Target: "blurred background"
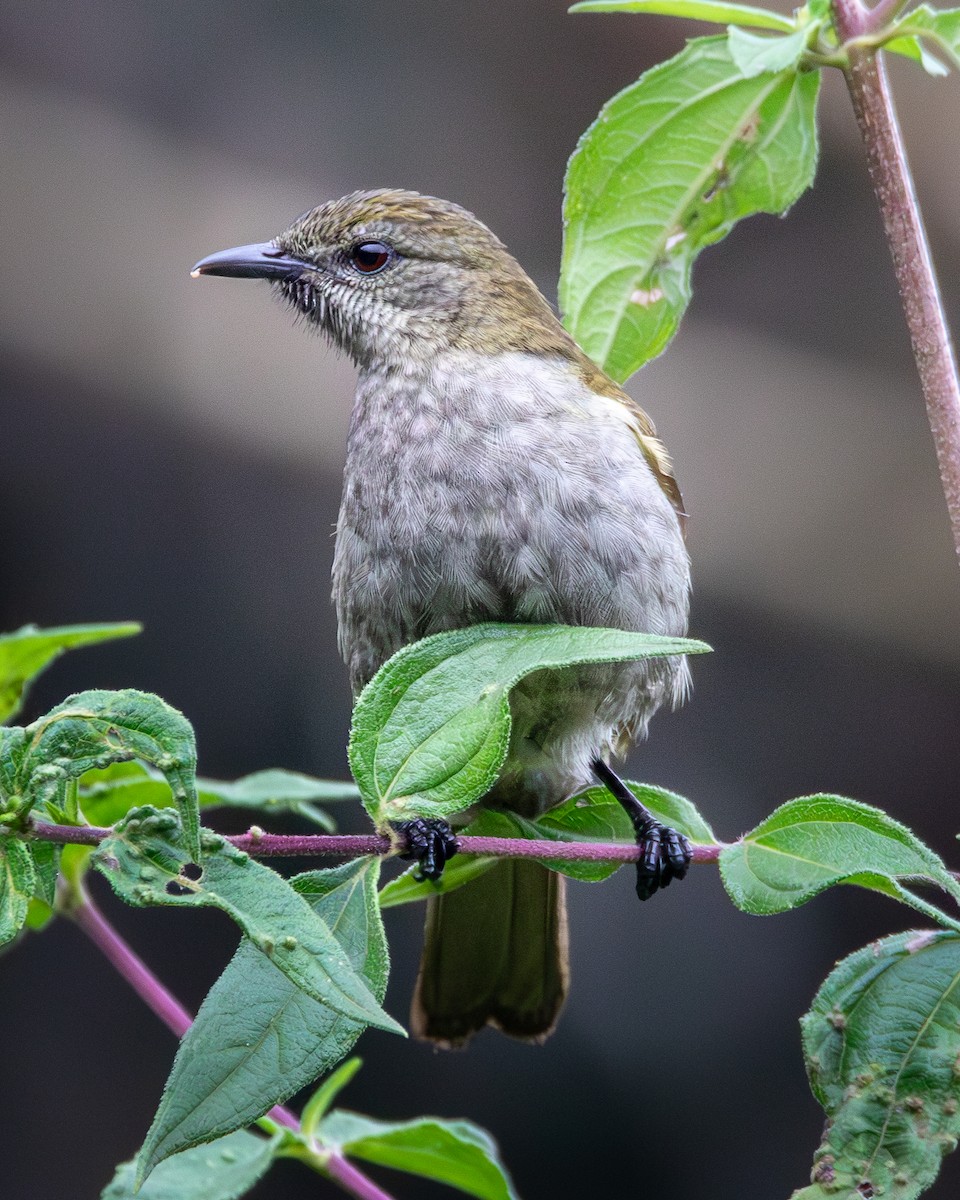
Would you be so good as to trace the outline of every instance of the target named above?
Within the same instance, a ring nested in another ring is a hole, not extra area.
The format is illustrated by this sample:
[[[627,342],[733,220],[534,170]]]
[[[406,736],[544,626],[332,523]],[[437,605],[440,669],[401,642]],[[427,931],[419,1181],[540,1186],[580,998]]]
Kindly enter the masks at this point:
[[[229,778],[273,764],[343,778],[350,705],[329,598],[330,561],[353,371],[248,281],[189,279],[192,262],[225,246],[268,239],[308,206],[358,187],[406,186],[461,201],[497,231],[552,298],[559,258],[561,183],[568,154],[605,99],[700,30],[654,17],[566,15],[563,0],[450,4],[434,0],[159,0],[124,5],[88,0],[0,3],[0,215],[4,241],[0,317],[0,627],[139,618],[142,637],[64,658],[32,692],[28,720],[77,688],[133,686],[159,692],[195,722],[204,774]],[[817,184],[787,219],[753,218],[696,266],[694,304],[673,347],[631,383],[674,455],[689,511],[696,588],[692,630],[717,652],[694,663],[695,695],[682,713],[658,716],[629,773],[692,797],[723,837],[734,838],[787,798],[825,789],[885,807],[959,865],[960,586],[922,402],[853,119],[839,78],[828,80],[821,102],[824,142]],[[359,1044],[367,1064],[342,1101],[375,1116],[468,1115],[496,1135],[522,1197],[658,1195],[769,1200],[805,1183],[822,1122],[804,1079],[797,1020],[837,958],[914,920],[891,902],[843,888],[779,919],[753,919],[733,911],[712,868],[696,868],[684,885],[640,907],[627,871],[602,886],[571,887],[573,991],[558,1033],[541,1049],[484,1034],[465,1053],[447,1054],[371,1031]],[[22,943],[0,965],[4,1194],[17,1200],[95,1196],[146,1132],[175,1048],[173,1039],[65,921]],[[893,65],[895,89],[948,307],[959,320],[960,86]],[[235,932],[218,914],[125,910],[94,881],[107,913],[184,1001],[194,1008],[233,950]],[[421,911],[387,913],[394,967],[387,1007],[404,1017],[417,967]],[[332,1186],[290,1165],[260,1184],[257,1198],[335,1195]],[[450,1194],[383,1172],[377,1177],[399,1197]],[[954,1158],[930,1196],[956,1195],[960,1163]]]

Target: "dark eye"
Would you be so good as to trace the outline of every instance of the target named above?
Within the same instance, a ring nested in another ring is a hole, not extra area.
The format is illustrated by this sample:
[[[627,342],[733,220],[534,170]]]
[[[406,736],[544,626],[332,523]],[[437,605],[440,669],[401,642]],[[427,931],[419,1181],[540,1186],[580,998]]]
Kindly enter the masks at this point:
[[[364,274],[372,274],[383,270],[391,260],[393,253],[392,249],[386,244],[375,241],[371,241],[356,244],[350,252],[350,260],[355,269]]]

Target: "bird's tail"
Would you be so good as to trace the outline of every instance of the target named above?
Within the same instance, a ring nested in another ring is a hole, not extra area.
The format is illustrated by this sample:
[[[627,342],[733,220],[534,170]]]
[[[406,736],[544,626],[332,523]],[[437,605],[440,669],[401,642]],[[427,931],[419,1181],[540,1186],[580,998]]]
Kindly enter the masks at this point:
[[[552,1032],[566,995],[568,980],[568,943],[564,878],[532,861],[506,860],[468,884],[448,894],[428,900],[424,950],[412,1006],[411,1025],[414,1035],[450,1047],[460,1047],[487,1024],[522,1040],[542,1041]]]

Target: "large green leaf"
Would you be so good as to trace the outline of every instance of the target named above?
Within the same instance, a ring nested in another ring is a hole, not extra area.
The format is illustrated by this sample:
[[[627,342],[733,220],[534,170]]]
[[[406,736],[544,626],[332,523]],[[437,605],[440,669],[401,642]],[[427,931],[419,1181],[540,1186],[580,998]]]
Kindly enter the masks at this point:
[[[799,906],[829,887],[842,883],[855,884],[897,898],[942,922],[954,923],[907,888],[905,882],[924,881],[950,893],[955,898],[960,897],[960,888],[938,856],[915,837],[911,831],[879,810],[838,796],[816,795],[789,801],[747,835],[720,851],[720,872],[727,891],[734,903],[744,911],[759,915],[779,913]]]
[[[375,1120],[344,1110],[335,1110],[319,1124],[318,1138],[325,1147],[337,1149],[343,1154],[441,1182],[482,1200],[517,1200],[510,1180],[499,1158],[496,1145],[487,1133],[469,1121],[423,1117],[403,1122],[390,1122]]]
[[[134,810],[98,848],[92,861],[122,898],[134,906],[159,905],[218,908],[232,918],[252,942],[297,987],[332,1010],[361,1023],[403,1034],[403,1029],[381,1007],[326,924],[286,879],[214,835],[206,835],[201,874],[182,846],[177,818],[172,811]]]
[[[573,13],[593,12],[598,13],[621,12],[665,15],[726,25],[732,24],[790,32],[795,28],[795,22],[782,14],[765,9],[734,3],[725,3],[720,0],[582,0],[568,10]]]
[[[136,1165],[133,1161],[121,1164],[113,1180],[101,1194],[101,1200],[234,1200],[248,1193],[272,1164],[280,1138],[267,1139],[246,1131],[238,1131],[214,1142],[185,1151],[163,1162],[138,1189],[136,1185]]]
[[[954,932],[907,932],[875,942],[840,962],[824,983],[802,1023],[804,1052],[812,1089],[829,1118],[812,1172],[813,1184],[795,1193],[794,1200],[860,1200],[871,1195],[889,1200],[913,1200],[936,1179],[944,1155],[956,1148],[960,1124],[960,938]]]
[[[29,683],[66,650],[109,640],[131,636],[140,632],[141,626],[136,623],[129,622],[117,624],[80,625],[41,629],[31,625],[9,634],[0,634],[0,723],[7,721],[19,711]]]
[[[702,642],[608,629],[550,626],[484,624],[439,634],[402,649],[385,664],[362,693],[355,709],[349,759],[366,808],[378,824],[414,816],[447,818],[467,807],[491,788],[506,756],[510,737],[509,691],[520,679],[536,671],[589,663],[616,662],[701,652],[710,649]]]
[[[169,1155],[247,1125],[330,1069],[348,1053],[365,1027],[305,994],[246,938],[207,996],[181,1044],[156,1115],[140,1154],[144,1174]],[[309,872],[290,881],[337,941],[354,971],[363,978],[378,1003],[382,1003],[387,984],[388,951],[376,899],[379,859],[359,859],[330,870]]]
[[[178,711],[155,695],[130,689],[119,691],[90,690],[71,696],[25,729],[28,744],[18,766],[24,809],[53,800],[65,781],[75,779],[93,769],[136,758],[156,766],[165,776],[182,821],[186,843],[194,857],[199,856],[199,820],[196,787],[196,747],[193,729],[188,720]]]
[[[817,158],[816,105],[820,73],[788,70],[745,78],[724,37],[695,39],[678,56],[652,69],[610,101],[580,140],[568,167],[564,211],[565,234],[559,299],[567,328],[584,350],[616,380],[622,381],[666,347],[689,300],[691,267],[700,250],[724,237],[736,222],[754,212],[784,213],[813,181]]]

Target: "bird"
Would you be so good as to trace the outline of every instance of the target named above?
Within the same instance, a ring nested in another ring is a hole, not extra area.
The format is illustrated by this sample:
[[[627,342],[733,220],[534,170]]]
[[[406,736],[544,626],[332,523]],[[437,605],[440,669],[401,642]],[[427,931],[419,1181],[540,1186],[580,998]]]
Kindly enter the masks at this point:
[[[192,274],[267,279],[278,297],[352,360],[358,371],[335,542],[333,586],[340,649],[356,696],[395,651],[430,634],[490,621],[604,627],[681,637],[687,630],[691,581],[683,503],[669,456],[648,415],[576,344],[536,285],[496,235],[465,207],[417,192],[382,188],[351,193],[305,212],[273,240],[219,251],[197,262]],[[532,860],[507,860],[459,889],[428,899],[424,948],[410,1016],[413,1034],[446,1047],[460,1047],[488,1024],[522,1041],[541,1042],[553,1031],[568,991],[569,974],[564,878]],[[534,817],[599,780],[625,805],[642,847],[636,886],[642,900],[686,873],[691,849],[685,837],[654,821],[610,765],[641,737],[659,706],[681,704],[690,688],[687,661],[677,656],[532,673],[511,692],[512,733],[505,768],[483,804]],[[452,830],[412,821],[408,841],[427,875],[435,878],[457,845]]]

